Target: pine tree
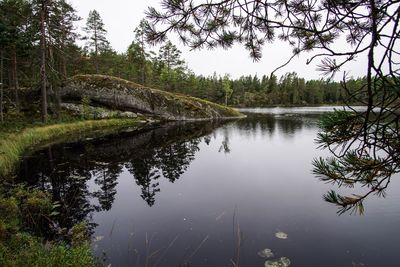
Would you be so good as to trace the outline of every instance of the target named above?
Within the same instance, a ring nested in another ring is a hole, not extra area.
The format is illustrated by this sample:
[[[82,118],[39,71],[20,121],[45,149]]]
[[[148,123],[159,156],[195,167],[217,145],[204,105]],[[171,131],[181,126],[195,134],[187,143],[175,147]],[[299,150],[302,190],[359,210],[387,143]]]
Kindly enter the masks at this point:
[[[89,14],[84,30],[87,34],[85,38],[87,41],[87,45],[94,55],[94,59],[97,75],[99,72],[99,60],[98,58],[101,53],[109,49],[109,43],[105,36],[107,32],[104,27],[104,24],[99,13],[95,10],[91,10]]]
[[[168,41],[160,48],[159,52],[159,56],[158,59],[166,66],[168,71],[172,69],[183,69],[184,67],[185,62],[181,58],[181,51],[174,45],[169,41]]]
[[[161,65],[161,72],[160,79],[164,81],[163,87],[173,91],[176,89],[176,82],[178,81],[178,77],[184,72],[185,62],[181,58],[181,51],[174,45],[170,41],[166,41],[165,45],[161,46],[159,51],[158,60]]]
[[[135,62],[138,68],[139,66],[140,69],[140,78],[141,84],[146,85],[147,75],[147,59],[149,55],[146,51],[146,37],[145,33],[147,25],[147,21],[145,20],[141,20],[139,26],[135,28],[134,32],[135,34],[135,39],[130,48],[135,50],[136,54],[137,52],[136,58],[137,62]]]
[[[68,3],[64,0],[58,0],[53,2],[51,9],[52,12],[49,15],[48,22],[50,30],[50,43],[55,51],[55,55],[59,63],[57,67],[58,73],[60,73],[62,79],[66,79],[68,77],[67,70],[67,59],[66,48],[69,46],[73,46],[76,38],[79,36],[75,31],[74,22],[81,20],[76,14],[75,9]]]

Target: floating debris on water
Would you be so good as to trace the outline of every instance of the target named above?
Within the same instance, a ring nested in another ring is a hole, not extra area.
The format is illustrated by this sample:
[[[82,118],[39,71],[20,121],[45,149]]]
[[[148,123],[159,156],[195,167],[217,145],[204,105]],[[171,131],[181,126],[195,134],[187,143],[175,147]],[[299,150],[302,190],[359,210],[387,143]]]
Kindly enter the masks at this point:
[[[270,258],[274,256],[274,255],[271,249],[266,248],[258,252],[258,255],[263,258]]]
[[[72,179],[80,180],[84,180],[88,178],[87,177],[79,175],[71,174],[70,177]]]
[[[97,236],[94,238],[94,242],[98,242],[102,240],[103,238],[104,240],[104,236]]]
[[[218,221],[225,215],[225,211],[224,210],[221,214],[216,217],[216,221]]]
[[[106,166],[110,164],[106,162],[94,161],[90,161],[93,163],[97,165]]]
[[[273,261],[269,260],[265,262],[264,266],[267,267],[286,267],[290,266],[291,262],[290,261],[287,257],[282,257],[278,259]]]
[[[287,239],[288,237],[288,235],[286,233],[282,232],[277,232],[276,234],[275,232],[275,237],[279,239]]]

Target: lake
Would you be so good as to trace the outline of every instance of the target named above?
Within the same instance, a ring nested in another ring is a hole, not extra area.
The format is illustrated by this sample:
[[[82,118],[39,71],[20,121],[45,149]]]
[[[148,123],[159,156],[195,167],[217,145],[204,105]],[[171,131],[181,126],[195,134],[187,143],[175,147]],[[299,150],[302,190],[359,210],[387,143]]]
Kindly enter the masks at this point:
[[[263,266],[266,260],[260,252],[268,247],[274,255],[271,261],[284,257],[290,260],[290,266],[319,267],[355,266],[400,267],[400,258],[396,256],[400,248],[400,188],[400,177],[393,177],[385,199],[373,195],[365,201],[365,215],[336,214],[337,208],[323,200],[323,195],[335,186],[319,181],[312,173],[312,159],[329,155],[328,151],[320,151],[315,143],[318,126],[318,118],[332,107],[316,108],[277,108],[244,110],[249,117],[240,120],[223,122],[169,123],[138,132],[128,132],[77,142],[58,144],[44,148],[22,160],[18,179],[48,192],[62,205],[57,221],[60,227],[69,229],[76,223],[84,220],[88,222],[93,242],[93,253],[108,265],[119,266]],[[354,192],[340,188],[339,192]]]

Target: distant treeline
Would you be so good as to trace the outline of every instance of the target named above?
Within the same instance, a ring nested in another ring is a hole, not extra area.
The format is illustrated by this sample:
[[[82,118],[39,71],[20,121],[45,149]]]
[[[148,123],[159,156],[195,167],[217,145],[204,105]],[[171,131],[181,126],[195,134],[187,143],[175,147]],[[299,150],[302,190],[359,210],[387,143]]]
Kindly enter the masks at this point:
[[[207,77],[196,75],[188,68],[177,47],[168,40],[155,52],[150,49],[150,45],[146,41],[146,21],[141,21],[132,34],[132,42],[125,53],[117,53],[109,44],[100,14],[94,10],[89,13],[83,36],[79,35],[74,23],[79,19],[75,10],[64,0],[55,0],[51,6],[45,7],[38,1],[6,0],[0,2],[0,41],[2,81],[6,98],[2,101],[19,110],[21,105],[19,98],[21,87],[40,88],[45,84],[48,90],[57,90],[68,77],[77,74],[90,74],[95,73],[116,76],[151,87],[187,94],[219,103],[237,106],[306,105],[333,104],[343,103],[350,93],[367,82],[363,78],[347,80],[346,89],[341,83],[324,80],[306,80],[297,76],[294,71],[279,78],[274,75],[268,74],[261,76],[245,76],[235,79],[217,74]],[[85,45],[81,47],[77,44],[77,40],[85,40]],[[357,104],[358,100],[354,100],[351,104]],[[43,76],[47,82],[43,84]]]

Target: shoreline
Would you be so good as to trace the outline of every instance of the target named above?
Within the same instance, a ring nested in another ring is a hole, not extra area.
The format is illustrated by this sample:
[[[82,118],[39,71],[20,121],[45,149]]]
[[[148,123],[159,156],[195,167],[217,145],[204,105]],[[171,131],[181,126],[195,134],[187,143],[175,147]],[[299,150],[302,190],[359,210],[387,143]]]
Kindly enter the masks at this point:
[[[6,134],[0,142],[0,179],[5,180],[10,179],[18,164],[22,156],[38,147],[55,142],[63,141],[66,139],[74,137],[78,139],[83,138],[98,133],[99,130],[106,130],[106,133],[116,131],[124,128],[135,127],[140,128],[140,126],[148,125],[150,123],[144,118],[136,118],[132,119],[120,118],[112,118],[114,119],[93,120],[89,120],[64,123],[57,123],[48,125],[29,127],[22,130],[16,133],[15,132]]]

